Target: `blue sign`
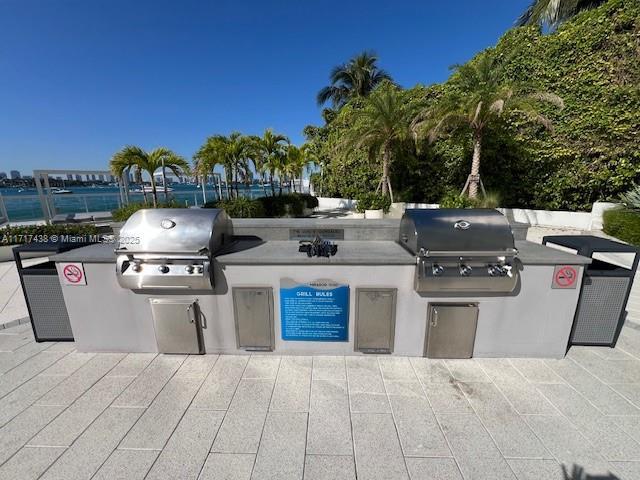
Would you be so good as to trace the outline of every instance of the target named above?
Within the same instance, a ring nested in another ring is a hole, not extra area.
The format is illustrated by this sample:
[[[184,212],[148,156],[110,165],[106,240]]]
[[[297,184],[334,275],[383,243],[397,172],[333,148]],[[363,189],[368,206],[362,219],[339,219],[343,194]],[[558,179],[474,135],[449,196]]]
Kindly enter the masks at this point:
[[[343,342],[348,341],[349,306],[349,285],[339,285],[329,281],[319,281],[308,284],[297,284],[291,280],[281,280],[280,297],[281,323],[281,335],[283,340],[292,341],[310,341]]]

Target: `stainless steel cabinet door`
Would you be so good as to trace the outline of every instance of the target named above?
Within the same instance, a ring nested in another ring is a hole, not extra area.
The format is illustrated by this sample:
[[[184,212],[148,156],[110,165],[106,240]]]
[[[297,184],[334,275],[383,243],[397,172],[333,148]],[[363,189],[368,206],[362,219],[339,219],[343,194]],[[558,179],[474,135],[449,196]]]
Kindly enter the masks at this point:
[[[274,337],[273,328],[273,307],[272,288],[233,287],[232,291],[234,306],[234,313],[236,326],[237,346],[248,350],[273,350]]]
[[[183,300],[167,298],[152,298],[150,300],[158,349],[162,353],[196,354],[203,353],[199,323],[199,312],[197,302],[190,300]]]
[[[395,329],[396,289],[357,288],[356,293],[356,324],[355,347],[356,351],[375,353],[389,353],[393,352]]]
[[[429,304],[427,336],[426,342],[425,355],[430,358],[471,358],[473,354],[478,315],[478,306],[474,304]]]

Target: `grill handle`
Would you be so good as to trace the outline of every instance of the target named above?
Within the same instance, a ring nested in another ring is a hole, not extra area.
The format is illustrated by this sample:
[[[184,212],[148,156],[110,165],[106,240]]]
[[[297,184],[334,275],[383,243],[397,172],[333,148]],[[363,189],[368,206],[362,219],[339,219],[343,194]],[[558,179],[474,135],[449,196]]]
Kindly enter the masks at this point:
[[[501,256],[510,257],[514,257],[518,255],[518,250],[514,248],[515,249],[510,249],[498,251],[434,251],[426,250],[421,252],[421,256],[426,257],[497,257]]]

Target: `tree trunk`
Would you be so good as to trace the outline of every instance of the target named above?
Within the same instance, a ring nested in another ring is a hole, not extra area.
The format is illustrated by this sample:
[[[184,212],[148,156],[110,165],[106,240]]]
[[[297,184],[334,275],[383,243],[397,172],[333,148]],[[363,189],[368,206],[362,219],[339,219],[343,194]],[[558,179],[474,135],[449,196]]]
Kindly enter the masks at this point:
[[[163,160],[162,169],[163,189],[164,191],[165,203],[169,203],[168,196],[167,184],[166,175],[166,168]]]
[[[385,144],[383,147],[383,164],[382,187],[382,195],[386,197],[388,193],[389,173],[389,147]]]
[[[235,198],[237,199],[239,197],[238,176],[239,167],[237,163],[235,165],[234,172],[235,178],[234,182],[235,192]]]
[[[148,205],[148,202],[146,193],[144,187],[144,183],[142,177],[142,172],[138,170],[137,173],[137,181],[139,181],[143,195],[143,199],[145,206]]]
[[[272,196],[276,197],[275,196],[275,190],[273,177],[273,173],[271,172],[270,171],[269,180],[270,178],[270,183],[272,194]]]
[[[478,189],[480,177],[480,167],[482,138],[480,133],[474,135],[474,141],[473,156],[471,168],[471,172],[469,182],[469,197],[472,199],[476,199],[478,194]]]
[[[226,183],[225,187],[227,195],[227,199],[230,199],[231,197],[230,186],[230,172],[229,172],[227,167],[225,167],[225,181],[226,179],[225,185]]]
[[[263,192],[265,197],[268,196],[265,184],[265,175],[264,173],[260,173],[260,181]]]
[[[152,196],[153,200],[153,207],[156,208],[158,204],[157,199],[157,192],[155,179],[153,173],[151,173]]]

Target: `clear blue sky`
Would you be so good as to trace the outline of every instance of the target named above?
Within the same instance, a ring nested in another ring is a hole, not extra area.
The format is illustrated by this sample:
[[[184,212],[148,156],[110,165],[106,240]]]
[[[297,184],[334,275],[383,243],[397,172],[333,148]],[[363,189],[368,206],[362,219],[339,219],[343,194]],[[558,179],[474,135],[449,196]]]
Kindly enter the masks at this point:
[[[286,1],[46,0],[0,0],[0,171],[17,169],[29,175],[34,168],[105,168],[112,153],[128,143],[150,148],[163,145],[189,158],[208,135],[236,130],[257,135],[269,126],[288,135],[295,142],[301,142],[303,126],[321,121],[314,95],[326,84],[330,68],[365,48],[377,51],[381,63],[403,87],[440,82],[448,78],[450,65],[466,61],[478,51],[493,44],[511,25],[530,0],[386,1]]]

